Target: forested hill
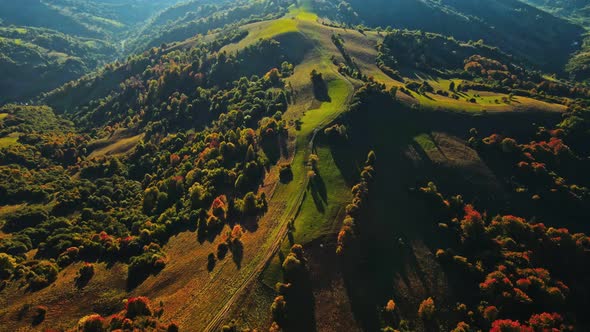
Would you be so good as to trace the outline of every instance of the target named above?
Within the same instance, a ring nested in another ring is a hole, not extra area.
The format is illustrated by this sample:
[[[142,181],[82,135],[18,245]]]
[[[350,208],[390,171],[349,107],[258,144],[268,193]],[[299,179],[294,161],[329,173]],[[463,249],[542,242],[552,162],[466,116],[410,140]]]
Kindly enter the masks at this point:
[[[328,16],[353,25],[362,24],[372,27],[385,27],[416,29],[448,35],[464,41],[482,39],[488,44],[500,47],[509,53],[528,59],[535,64],[553,72],[562,72],[571,53],[579,49],[584,31],[581,27],[517,0],[446,0],[440,1],[424,0],[350,0],[346,2],[332,1],[325,11]]]
[[[563,332],[590,331],[590,172],[590,87],[579,75],[569,76],[562,69],[584,30],[577,24],[515,0],[328,0],[160,0],[33,0],[12,5],[10,15],[0,26],[0,331],[62,331],[95,332],[135,331],[404,332]],[[16,11],[30,8],[31,18]]]
[[[110,0],[99,1],[93,0],[29,0],[21,2],[5,1],[0,2],[0,18],[2,25],[28,26],[33,27],[45,28],[59,31],[63,33],[76,36],[98,38],[106,40],[120,40],[127,37],[128,33],[137,25],[141,25],[154,14],[180,1],[178,0],[126,0],[122,1]]]
[[[124,54],[122,40],[127,38],[150,17],[167,6],[174,4],[176,0],[146,1],[140,0],[108,1],[58,0],[54,1],[29,0],[21,2],[0,1],[0,71],[3,75],[0,79],[0,104],[9,101],[24,101],[79,77],[105,64],[113,61]]]
[[[163,0],[153,1],[141,0],[107,1],[60,0],[56,1],[31,0],[23,3],[0,1],[0,69],[4,74],[0,79],[0,86],[4,93],[0,94],[0,104],[10,101],[26,101],[41,93],[49,91],[69,81],[77,78],[108,63],[162,44],[182,41],[232,24],[237,25],[263,19],[276,18],[286,13],[283,5],[290,1],[252,1],[248,0],[232,1],[189,1],[178,4],[179,0]]]
[[[558,16],[569,18],[587,25],[590,24],[590,2],[583,0],[523,0],[526,2],[546,10]]]

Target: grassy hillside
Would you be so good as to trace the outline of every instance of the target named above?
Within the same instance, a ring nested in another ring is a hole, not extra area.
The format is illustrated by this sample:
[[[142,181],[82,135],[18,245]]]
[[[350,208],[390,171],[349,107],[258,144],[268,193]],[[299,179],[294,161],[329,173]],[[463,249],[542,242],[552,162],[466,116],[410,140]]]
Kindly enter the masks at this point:
[[[133,45],[150,49],[112,64],[36,98],[39,106],[5,105],[0,111],[0,329],[116,330],[133,329],[228,331],[243,329],[298,331],[422,331],[491,330],[497,325],[587,327],[584,312],[588,295],[585,267],[588,236],[566,232],[587,230],[590,178],[578,170],[587,168],[588,108],[590,89],[536,70],[529,62],[483,42],[467,43],[439,34],[405,30],[378,31],[340,27],[315,14],[312,2],[190,2],[179,4],[153,18],[148,29],[156,32]],[[6,28],[12,44],[29,30]],[[74,43],[61,51],[82,52]],[[439,2],[420,2],[438,8]],[[573,260],[560,266],[564,256]]]

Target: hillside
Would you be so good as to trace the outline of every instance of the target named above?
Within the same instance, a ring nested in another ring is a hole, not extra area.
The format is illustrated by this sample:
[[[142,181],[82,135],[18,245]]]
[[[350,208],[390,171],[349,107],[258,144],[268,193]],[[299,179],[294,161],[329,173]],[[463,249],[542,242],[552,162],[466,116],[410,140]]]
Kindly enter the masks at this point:
[[[438,17],[444,8],[446,30],[368,29],[367,7],[384,19],[393,7],[375,2],[342,4],[312,1],[190,1],[163,5],[158,13],[127,17],[114,1],[101,2],[62,0],[53,3],[60,13],[89,12],[134,27],[137,35],[127,40],[124,49],[138,52],[102,67],[101,52],[110,53],[108,39],[68,35],[45,28],[0,27],[0,32],[17,62],[46,61],[47,75],[56,73],[49,54],[89,64],[62,86],[32,98],[32,105],[6,104],[0,107],[0,330],[117,331],[452,331],[567,331],[588,329],[588,277],[590,178],[583,171],[588,165],[590,88],[581,83],[560,78],[526,52],[546,41],[559,44],[551,33],[580,34],[570,24],[549,16],[544,25],[523,19],[531,9],[500,0],[474,6],[447,1],[406,1],[403,8]],[[520,20],[522,37],[493,32],[492,25]],[[402,11],[401,24],[437,23]],[[345,7],[355,9],[355,28],[340,24]],[[565,52],[561,54],[536,53],[558,64]],[[87,15],[71,15],[88,27]],[[24,75],[27,70],[14,66],[14,75]]]
[[[590,22],[590,6],[586,1],[580,0],[561,0],[557,1],[541,0],[526,0],[524,1],[559,16],[571,19],[587,26]]]
[[[36,0],[30,0],[19,4],[4,1],[0,5],[0,20],[2,25],[27,26],[55,30],[69,35],[101,39],[111,41],[126,38],[128,33],[156,13],[180,1],[177,0],[158,0],[154,1],[136,0],[115,1],[111,0],[104,1],[86,0],[58,0],[54,1]]]
[[[79,77],[107,63],[114,61],[122,53],[117,42],[134,27],[134,23],[127,26],[116,20],[127,20],[126,9],[120,5],[102,2],[69,0],[48,2],[33,0],[18,4],[7,1],[0,3],[0,52],[1,56],[0,69],[4,74],[0,83],[3,92],[0,96],[0,105],[10,101],[25,101]],[[156,6],[150,10],[156,10]]]
[[[40,28],[34,28],[0,27],[0,69],[4,74],[0,79],[0,88],[3,92],[0,96],[0,105],[9,101],[29,99],[76,78],[97,67],[115,59],[116,49],[110,44],[99,40],[66,35],[57,31]]]
[[[530,0],[527,2],[557,16],[562,17],[578,24],[586,29],[590,28],[590,5],[585,1],[572,0],[558,1]],[[566,70],[574,79],[583,80],[587,80],[590,76],[590,48],[588,45],[589,41],[588,38],[581,44],[581,50],[573,55],[566,66]]]
[[[451,36],[459,40],[468,41],[484,40],[487,44],[499,47],[511,54],[527,59],[537,66],[549,72],[563,72],[565,66],[571,53],[579,49],[584,30],[576,25],[516,0],[473,1],[469,0],[446,0],[442,1],[402,0],[391,1],[373,0],[364,1],[352,0],[347,2],[327,2],[330,6],[320,9],[335,20],[354,25],[362,24],[372,27],[407,29],[438,33]]]

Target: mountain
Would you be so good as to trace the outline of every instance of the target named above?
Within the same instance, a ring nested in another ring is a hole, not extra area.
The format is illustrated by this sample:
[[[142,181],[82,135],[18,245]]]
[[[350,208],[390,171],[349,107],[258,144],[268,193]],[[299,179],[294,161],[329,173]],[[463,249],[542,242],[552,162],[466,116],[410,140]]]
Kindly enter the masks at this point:
[[[0,87],[3,92],[0,96],[0,103],[28,100],[42,92],[46,92],[112,61],[125,53],[122,47],[125,39],[153,14],[177,1],[98,1],[64,0],[47,2],[39,0],[28,0],[18,4],[7,1],[0,2],[0,68],[5,75],[0,79]]]
[[[585,0],[560,0],[556,1],[540,0],[524,0],[526,2],[562,17],[568,18],[586,25],[590,22],[590,6]]]
[[[590,89],[582,82],[551,73],[525,55],[478,38],[468,38],[420,29],[371,28],[352,4],[315,1],[202,1],[177,2],[145,19],[119,18],[136,31],[116,50],[133,53],[102,66],[83,45],[109,49],[109,38],[65,34],[49,28],[5,26],[1,30],[12,45],[26,45],[41,55],[50,54],[45,39],[66,56],[95,60],[99,68],[22,102],[0,105],[0,331],[29,330],[86,331],[148,330],[163,331],[553,331],[588,330],[590,226],[590,177],[586,173],[590,152]],[[23,64],[34,58],[24,51],[12,51]],[[523,31],[522,39],[534,45],[537,32]],[[441,9],[441,2],[423,1],[432,11]],[[482,24],[465,20],[463,27],[482,28]],[[513,10],[502,16],[495,20],[515,20]],[[25,75],[27,67],[15,67],[14,74]],[[422,24],[423,16],[405,22]],[[562,19],[548,20],[559,29]],[[497,34],[497,40],[508,40],[507,34]],[[385,5],[374,8],[387,13]]]
[[[535,0],[533,1],[526,1],[529,3],[555,15],[568,19],[579,24],[587,29],[590,28],[590,5],[585,1],[570,0],[562,1],[551,1]],[[586,39],[581,45],[581,50],[573,55],[566,66],[566,71],[574,78],[580,80],[587,80],[590,76],[590,46],[587,46],[590,42],[587,37]]]
[[[351,0],[347,2],[327,2],[330,6],[325,10],[333,19],[349,24],[364,24],[371,27],[390,27],[404,29],[421,30],[449,35],[463,41],[483,39],[488,44],[497,46],[510,53],[529,60],[534,64],[551,72],[562,72],[571,53],[579,49],[584,30],[574,24],[516,0],[473,1],[469,0],[397,0],[393,1],[373,0]]]
[[[113,60],[117,50],[112,44],[98,40],[89,38],[70,36],[57,31],[39,28],[8,27],[0,27],[0,68],[3,74],[0,80],[0,88],[3,92],[0,96],[0,104],[13,100],[25,100],[34,97],[40,93],[77,78],[101,65]]]
[[[142,23],[156,13],[180,1],[178,0],[158,0],[154,1],[140,0],[126,0],[122,1],[108,0],[103,1],[89,0],[58,0],[54,1],[34,0],[28,0],[18,4],[6,1],[0,2],[0,19],[4,25],[27,26],[45,28],[59,31],[66,34],[77,36],[97,38],[109,40],[122,40],[137,25]]]

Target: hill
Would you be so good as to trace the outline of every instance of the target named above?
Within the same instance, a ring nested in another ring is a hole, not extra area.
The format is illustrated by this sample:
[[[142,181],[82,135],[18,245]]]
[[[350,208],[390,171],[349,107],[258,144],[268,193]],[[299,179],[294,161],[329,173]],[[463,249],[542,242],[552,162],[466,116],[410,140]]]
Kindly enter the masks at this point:
[[[3,92],[0,98],[0,105],[9,101],[29,99],[39,94],[79,77],[89,71],[115,59],[116,49],[109,43],[94,39],[70,36],[56,31],[42,28],[0,27],[0,68],[4,74],[0,80],[0,88]]]
[[[156,13],[178,2],[178,0],[165,0],[149,1],[141,0],[109,1],[59,0],[55,1],[31,0],[18,4],[7,2],[0,3],[0,20],[3,25],[28,26],[55,30],[69,35],[102,39],[111,41],[116,40],[121,40],[128,37],[128,33]]]
[[[526,0],[524,1],[559,16],[571,19],[587,26],[590,22],[590,8],[588,3],[582,0],[562,0],[558,1],[538,0]]]
[[[34,98],[34,105],[8,104],[0,107],[0,330],[157,330],[386,331],[555,330],[587,329],[588,267],[588,215],[590,178],[580,170],[587,169],[590,91],[585,85],[548,75],[521,55],[480,41],[464,42],[451,36],[418,30],[349,28],[323,17],[319,2],[193,2],[182,3],[153,17],[137,48],[141,51]]]
[[[565,18],[579,24],[587,29],[590,27],[590,7],[587,2],[574,0],[556,1],[531,0],[527,2],[557,16]],[[566,66],[566,70],[574,79],[583,80],[587,80],[590,76],[590,55],[588,43],[590,42],[586,39],[581,45],[581,50],[573,55]]]
[[[565,66],[571,53],[579,49],[584,30],[574,24],[516,0],[473,1],[463,0],[428,1],[414,0],[397,0],[392,2],[377,0],[362,1],[352,0],[347,2],[327,2],[332,5],[319,10],[334,19],[351,25],[364,24],[370,27],[389,27],[403,29],[420,30],[448,35],[464,41],[483,39],[487,44],[499,47],[508,53],[527,59],[537,66],[551,72],[563,72]]]

